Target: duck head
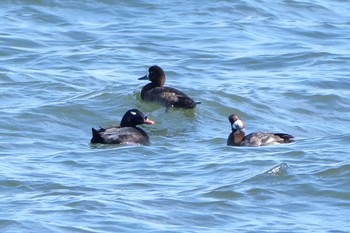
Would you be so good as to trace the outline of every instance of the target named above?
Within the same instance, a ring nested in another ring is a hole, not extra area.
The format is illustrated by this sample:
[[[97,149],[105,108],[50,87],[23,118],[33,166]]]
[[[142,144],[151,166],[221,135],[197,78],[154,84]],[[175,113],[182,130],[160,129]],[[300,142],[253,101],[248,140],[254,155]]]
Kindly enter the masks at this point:
[[[124,115],[121,122],[120,126],[123,127],[134,127],[138,125],[145,124],[155,124],[155,122],[151,120],[140,111],[137,109],[129,109]]]
[[[246,126],[245,127],[245,122],[241,119],[240,119],[238,115],[234,114],[231,114],[229,117],[229,121],[231,124],[231,126],[232,132],[236,133],[237,132],[243,132],[244,134],[245,130]]]
[[[142,76],[144,77],[139,78],[139,80],[150,80],[155,86],[159,86],[160,87],[164,86],[166,78],[165,77],[165,73],[162,68],[156,65],[152,66],[151,66],[148,71],[148,75]]]

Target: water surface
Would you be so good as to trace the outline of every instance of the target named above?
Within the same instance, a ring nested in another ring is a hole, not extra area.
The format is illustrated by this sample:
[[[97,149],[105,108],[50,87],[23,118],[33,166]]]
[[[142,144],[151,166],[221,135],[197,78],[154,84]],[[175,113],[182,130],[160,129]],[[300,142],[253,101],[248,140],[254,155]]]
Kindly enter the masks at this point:
[[[350,91],[350,58],[349,53],[350,7],[347,1],[226,1],[222,0],[213,2],[185,1],[83,1],[9,0],[0,2],[0,116],[0,206],[1,210],[0,225],[1,232],[251,232],[349,232],[350,225],[346,218],[350,213],[349,115]],[[123,114],[130,108],[138,108],[158,123],[144,128],[151,136],[152,146],[90,146],[91,128],[119,123]],[[147,73],[148,67],[155,64],[162,66],[167,75],[167,85],[178,88],[202,103],[196,110],[171,110],[167,113],[163,107],[141,101],[140,90],[145,83],[136,79]],[[238,113],[246,122],[248,132],[259,131],[285,132],[296,136],[297,143],[262,148],[226,147],[226,140],[230,132],[228,117],[231,113]]]

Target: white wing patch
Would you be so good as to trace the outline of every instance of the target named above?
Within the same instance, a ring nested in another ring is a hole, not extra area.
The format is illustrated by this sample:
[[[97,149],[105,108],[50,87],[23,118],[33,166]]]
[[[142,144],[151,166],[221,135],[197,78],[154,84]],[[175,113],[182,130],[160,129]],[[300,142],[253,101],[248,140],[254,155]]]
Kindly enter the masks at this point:
[[[267,144],[275,142],[275,139],[273,137],[269,137],[267,141],[264,143]]]

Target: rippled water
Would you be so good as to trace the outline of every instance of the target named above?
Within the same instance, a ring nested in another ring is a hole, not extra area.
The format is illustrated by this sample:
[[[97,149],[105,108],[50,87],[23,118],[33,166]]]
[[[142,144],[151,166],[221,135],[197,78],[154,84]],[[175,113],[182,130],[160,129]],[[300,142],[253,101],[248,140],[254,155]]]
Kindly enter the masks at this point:
[[[350,214],[350,136],[349,131],[350,107],[350,35],[350,6],[347,1],[335,0],[300,1],[294,0],[272,1],[245,0],[235,1],[111,1],[6,0],[0,2],[0,169],[0,232],[291,232],[350,232],[350,225],[346,217]],[[148,114],[158,124],[143,127],[151,136],[152,146],[94,146],[89,144],[91,128],[118,123],[126,110],[136,107]],[[167,84],[180,89],[202,103],[196,110],[170,110],[167,114],[163,107],[140,101],[140,90],[145,83],[136,79],[146,74],[148,67],[155,64],[162,66],[167,74]],[[246,120],[248,131],[267,131],[291,133],[298,141],[292,144],[260,148],[226,147],[226,141],[230,128],[227,116],[235,111]]]

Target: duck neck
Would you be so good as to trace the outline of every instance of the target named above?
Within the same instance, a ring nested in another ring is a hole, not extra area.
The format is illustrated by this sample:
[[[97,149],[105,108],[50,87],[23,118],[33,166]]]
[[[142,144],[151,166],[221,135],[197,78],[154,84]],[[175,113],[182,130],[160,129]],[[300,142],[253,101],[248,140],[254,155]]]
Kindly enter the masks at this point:
[[[147,84],[142,88],[141,93],[141,99],[145,100],[143,99],[145,99],[146,92],[156,87],[158,87],[153,83],[149,83]]]
[[[233,132],[233,140],[235,145],[239,146],[243,143],[245,136],[245,132],[241,131],[235,131],[237,132]]]
[[[161,79],[156,83],[154,84],[160,87],[163,87],[165,84],[165,77],[164,77]]]

